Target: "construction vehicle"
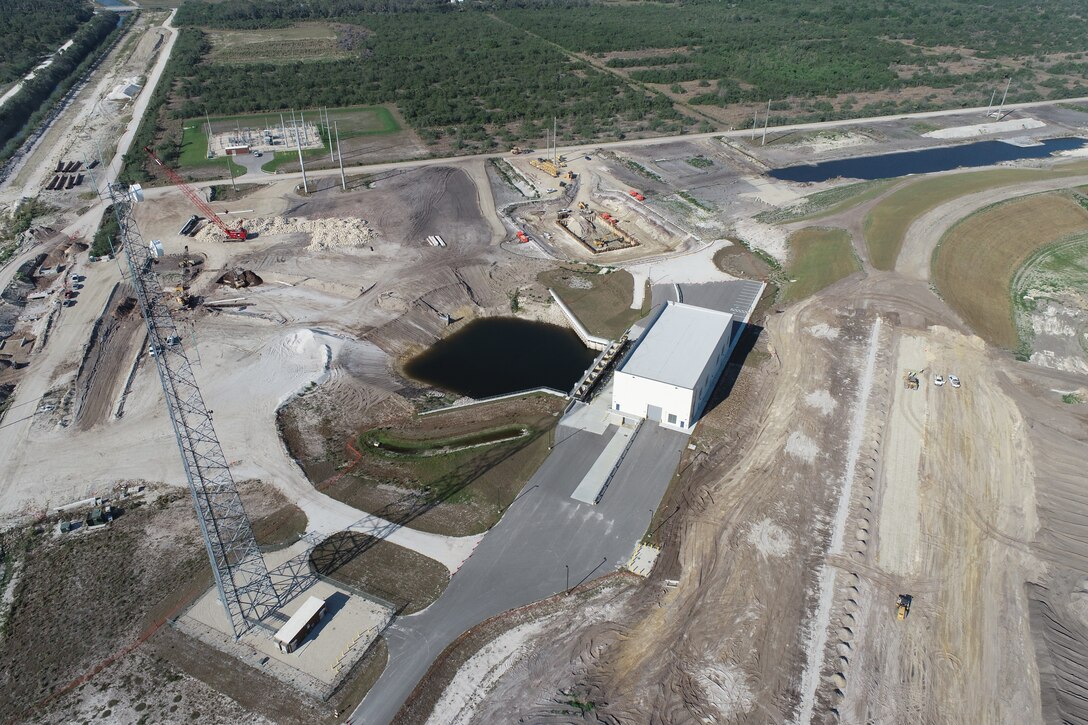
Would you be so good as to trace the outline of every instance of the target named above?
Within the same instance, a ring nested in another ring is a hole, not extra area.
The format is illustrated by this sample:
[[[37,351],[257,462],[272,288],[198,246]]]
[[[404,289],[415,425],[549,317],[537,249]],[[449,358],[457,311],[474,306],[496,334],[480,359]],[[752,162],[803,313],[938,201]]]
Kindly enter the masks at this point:
[[[516,235],[520,243],[526,243],[530,240],[527,235],[524,231],[519,230]]]
[[[568,181],[573,181],[576,177],[576,175],[571,171],[567,171],[564,176],[564,178]]]
[[[897,613],[897,620],[905,620],[909,614],[913,598],[912,595],[906,594],[899,594],[896,599]]]
[[[645,196],[636,190],[630,190],[629,195],[641,202],[645,201]]]
[[[167,294],[172,294],[176,303],[182,308],[188,307],[192,301],[189,293],[183,285],[178,284],[171,290],[163,291]]]
[[[553,161],[545,159],[533,159],[528,163],[534,167],[545,172],[554,178],[558,178],[560,174],[559,166]]]
[[[513,146],[510,151],[511,155],[519,155],[522,153],[522,149],[517,146]]]
[[[920,385],[919,377],[925,369],[916,372],[908,370],[905,372],[904,379],[904,385],[907,390],[918,390]]]
[[[236,228],[230,228],[192,188],[175,172],[164,164],[148,146],[143,149],[163,171],[172,183],[179,188],[198,209],[230,239],[242,241],[247,240],[248,232],[240,225]],[[194,220],[189,220],[195,225]],[[190,226],[187,222],[186,227]]]
[[[578,202],[578,209],[580,210],[587,211],[589,208],[587,203],[585,202]]]

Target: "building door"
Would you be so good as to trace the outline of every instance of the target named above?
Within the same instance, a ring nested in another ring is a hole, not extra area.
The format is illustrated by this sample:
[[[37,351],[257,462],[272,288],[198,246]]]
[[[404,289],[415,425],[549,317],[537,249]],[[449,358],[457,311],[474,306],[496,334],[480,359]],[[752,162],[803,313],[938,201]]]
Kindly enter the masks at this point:
[[[657,406],[651,405],[647,405],[647,418],[652,421],[656,422],[660,422],[662,417],[662,408]]]

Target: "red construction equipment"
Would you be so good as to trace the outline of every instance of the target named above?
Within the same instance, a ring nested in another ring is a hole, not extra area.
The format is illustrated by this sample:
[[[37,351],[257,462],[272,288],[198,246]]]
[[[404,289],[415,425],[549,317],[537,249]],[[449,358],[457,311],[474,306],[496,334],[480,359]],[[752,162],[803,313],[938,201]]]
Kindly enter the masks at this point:
[[[630,190],[629,195],[639,201],[645,201],[645,196],[636,190]]]
[[[526,243],[530,240],[527,235],[524,231],[519,230],[516,235],[520,243]]]
[[[207,218],[227,235],[229,239],[244,241],[248,236],[248,231],[240,226],[234,229],[229,228],[226,224],[196,192],[175,172],[164,164],[149,147],[143,148],[164,172],[172,183],[179,188],[202,213]]]

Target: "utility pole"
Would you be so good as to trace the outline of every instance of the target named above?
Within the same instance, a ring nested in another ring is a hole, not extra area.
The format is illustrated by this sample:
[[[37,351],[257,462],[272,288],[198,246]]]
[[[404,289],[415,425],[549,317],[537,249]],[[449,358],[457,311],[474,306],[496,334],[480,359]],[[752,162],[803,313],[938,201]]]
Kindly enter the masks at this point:
[[[98,186],[93,169],[90,168],[90,165],[87,161],[85,153],[83,156],[84,161],[84,165],[87,167],[87,171],[90,176],[92,183],[96,191],[96,193],[101,199],[101,193]]]
[[[1008,91],[1011,84],[1011,74],[1007,80],[1007,84],[1003,96],[1001,103],[997,112],[996,117],[1000,120],[1004,104],[1006,100]]]
[[[207,109],[205,110],[207,129],[207,141],[206,158],[210,158],[212,157],[210,148],[212,139],[212,128],[210,122],[210,118]]]
[[[286,146],[287,140],[287,136],[283,113],[281,111],[280,115],[281,125],[281,131],[283,135],[283,141]]]
[[[330,153],[330,162],[335,162],[334,154],[332,132],[332,128],[329,121],[328,110],[327,112],[327,105],[324,110],[325,114],[325,120],[326,132],[328,137]]]
[[[295,139],[302,174],[304,190],[309,195],[308,183],[305,170],[303,157],[300,138],[296,129]]]
[[[990,101],[986,111],[986,117],[989,117],[993,102],[996,97],[996,88],[994,88],[991,97],[991,101]]]
[[[338,133],[338,128],[335,121],[334,124],[336,141],[336,153],[339,160],[340,171],[343,191],[347,191],[346,183],[346,179],[343,166],[342,151],[340,145]]]
[[[767,106],[767,115],[765,121],[761,146],[766,145],[766,138],[769,121],[770,109],[771,105],[771,101],[769,98]]]
[[[757,128],[758,120],[758,106],[753,113],[753,122],[751,136],[751,140],[754,140]]]
[[[553,150],[553,162],[558,169],[557,139],[557,125],[556,118],[557,117],[553,116],[553,128],[552,132]]]
[[[233,172],[233,163],[230,155],[226,155],[226,160],[228,168],[230,175],[232,186],[232,190],[237,191],[235,182],[235,178]]]
[[[305,144],[309,145],[308,129],[305,121],[304,112],[300,111],[300,124],[305,140]]]

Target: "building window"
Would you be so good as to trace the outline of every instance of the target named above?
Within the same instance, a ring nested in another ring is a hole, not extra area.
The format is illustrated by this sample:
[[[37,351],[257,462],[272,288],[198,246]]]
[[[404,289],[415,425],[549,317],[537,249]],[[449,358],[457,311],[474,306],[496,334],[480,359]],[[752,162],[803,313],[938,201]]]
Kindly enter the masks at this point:
[[[677,423],[677,416],[674,414],[669,414],[668,417],[668,423],[674,425]]]
[[[619,411],[621,406],[619,405],[621,404],[617,403],[615,404],[615,408],[618,412]]]
[[[684,428],[686,425],[686,421],[681,421],[679,425],[680,428]]]

